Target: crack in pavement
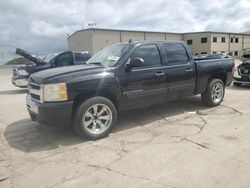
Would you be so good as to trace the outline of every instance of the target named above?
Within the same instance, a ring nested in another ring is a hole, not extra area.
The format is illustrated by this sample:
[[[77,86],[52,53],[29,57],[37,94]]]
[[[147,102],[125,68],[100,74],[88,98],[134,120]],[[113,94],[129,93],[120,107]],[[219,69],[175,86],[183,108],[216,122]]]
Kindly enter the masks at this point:
[[[183,142],[181,141],[186,141],[190,143],[194,144],[204,149],[212,150],[213,151],[218,152],[218,151],[207,146],[200,143],[194,141],[186,138],[183,138],[179,141]]]
[[[231,106],[221,104],[221,106],[232,109],[234,111],[240,115],[244,115],[242,114],[244,113]]]

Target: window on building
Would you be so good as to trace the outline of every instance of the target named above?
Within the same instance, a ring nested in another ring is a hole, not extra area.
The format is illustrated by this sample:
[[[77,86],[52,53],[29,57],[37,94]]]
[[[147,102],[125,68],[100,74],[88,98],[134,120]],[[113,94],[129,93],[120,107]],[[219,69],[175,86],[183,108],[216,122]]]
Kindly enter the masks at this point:
[[[234,54],[234,56],[238,56],[238,51],[235,51]]]
[[[233,37],[231,37],[231,43],[233,43]]]
[[[226,40],[225,37],[222,37],[221,40],[222,43],[225,43]]]
[[[195,52],[195,56],[198,56],[200,54],[196,53]]]
[[[138,58],[142,58],[144,61],[144,66],[147,67],[157,66],[161,65],[161,62],[158,48],[157,47],[155,44],[146,44],[148,45],[143,45],[136,48],[132,55],[131,54],[130,59]]]
[[[167,57],[167,61],[169,65],[184,64],[188,63],[188,58],[187,53],[183,45],[182,44],[166,43],[164,45],[164,50]]]
[[[211,52],[214,54],[217,54],[217,52],[215,51]]]
[[[201,52],[202,55],[206,55],[208,53],[206,52]]]
[[[205,38],[201,38],[201,43],[207,43],[207,37],[203,37]]]
[[[213,42],[216,43],[217,41],[217,37],[213,37]]]
[[[238,43],[239,42],[239,38],[235,38],[235,43]]]
[[[187,44],[190,45],[194,44],[193,43],[193,40],[191,39],[189,40],[187,40]]]

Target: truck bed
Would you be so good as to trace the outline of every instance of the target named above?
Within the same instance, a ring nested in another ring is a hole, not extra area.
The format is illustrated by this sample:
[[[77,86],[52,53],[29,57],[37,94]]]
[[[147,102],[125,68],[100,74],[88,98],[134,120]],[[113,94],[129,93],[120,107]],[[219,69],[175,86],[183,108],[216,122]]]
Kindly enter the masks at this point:
[[[212,58],[205,59],[207,58],[204,58],[200,59],[195,59],[196,73],[196,88],[194,93],[197,94],[199,94],[205,91],[207,87],[207,85],[211,77],[216,76],[222,75],[221,73],[225,73],[224,75],[227,75],[221,78],[224,82],[225,85],[230,85],[230,84],[232,80],[232,74],[233,74],[232,70],[234,66],[234,59],[232,58],[219,58],[215,59],[215,58],[210,59]]]

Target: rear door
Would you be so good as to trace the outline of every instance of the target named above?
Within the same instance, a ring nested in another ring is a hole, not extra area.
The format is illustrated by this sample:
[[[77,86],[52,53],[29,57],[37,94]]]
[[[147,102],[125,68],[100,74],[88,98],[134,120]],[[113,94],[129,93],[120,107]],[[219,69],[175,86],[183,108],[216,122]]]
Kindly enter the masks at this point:
[[[163,43],[162,46],[165,55],[164,56],[165,58],[164,63],[166,64],[167,68],[167,81],[168,85],[169,95],[179,96],[186,95],[184,96],[191,95],[192,95],[195,89],[196,83],[196,77],[195,66],[187,52],[186,49],[182,43]]]
[[[129,57],[129,59],[140,58],[144,59],[144,66],[137,68],[132,68],[129,72],[125,72],[125,67],[122,74],[120,77],[120,82],[122,86],[122,91],[126,98],[125,102],[125,106],[130,107],[139,106],[143,106],[149,104],[155,103],[162,100],[166,97],[167,93],[166,76],[166,71],[164,70],[162,65],[160,52],[157,44],[142,44],[139,46],[137,46]]]

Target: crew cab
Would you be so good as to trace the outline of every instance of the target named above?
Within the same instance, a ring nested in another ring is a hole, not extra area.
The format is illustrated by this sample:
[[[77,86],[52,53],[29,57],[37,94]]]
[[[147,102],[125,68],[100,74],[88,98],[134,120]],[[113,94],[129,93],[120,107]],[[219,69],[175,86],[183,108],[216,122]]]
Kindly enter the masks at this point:
[[[117,116],[117,112],[170,100],[201,94],[202,102],[209,106],[215,106],[220,104],[223,99],[225,91],[225,87],[231,83],[234,64],[234,60],[230,58],[211,59],[193,59],[189,49],[185,42],[177,41],[146,41],[142,42],[135,42],[115,44],[100,51],[89,60],[84,65],[58,68],[51,70],[42,71],[31,75],[29,82],[29,90],[26,98],[27,106],[31,119],[47,124],[68,125],[73,126],[79,135],[85,137],[92,139],[98,139],[107,136],[116,124]]]
[[[31,54],[30,52],[17,48],[15,53],[24,57],[28,60],[30,60],[25,65],[21,65],[14,68],[13,71],[12,83],[16,86],[22,88],[27,88],[28,84],[28,79],[30,75],[32,73],[52,68],[60,67],[62,66],[77,65],[85,63],[91,56],[89,52],[76,52],[68,51],[57,54],[51,54],[42,59]]]
[[[250,48],[246,48],[248,49],[243,49],[241,52],[240,57],[242,61],[242,65],[241,63],[237,68],[237,69],[234,75],[234,79],[233,84],[236,86],[241,86],[243,84],[250,84]]]

